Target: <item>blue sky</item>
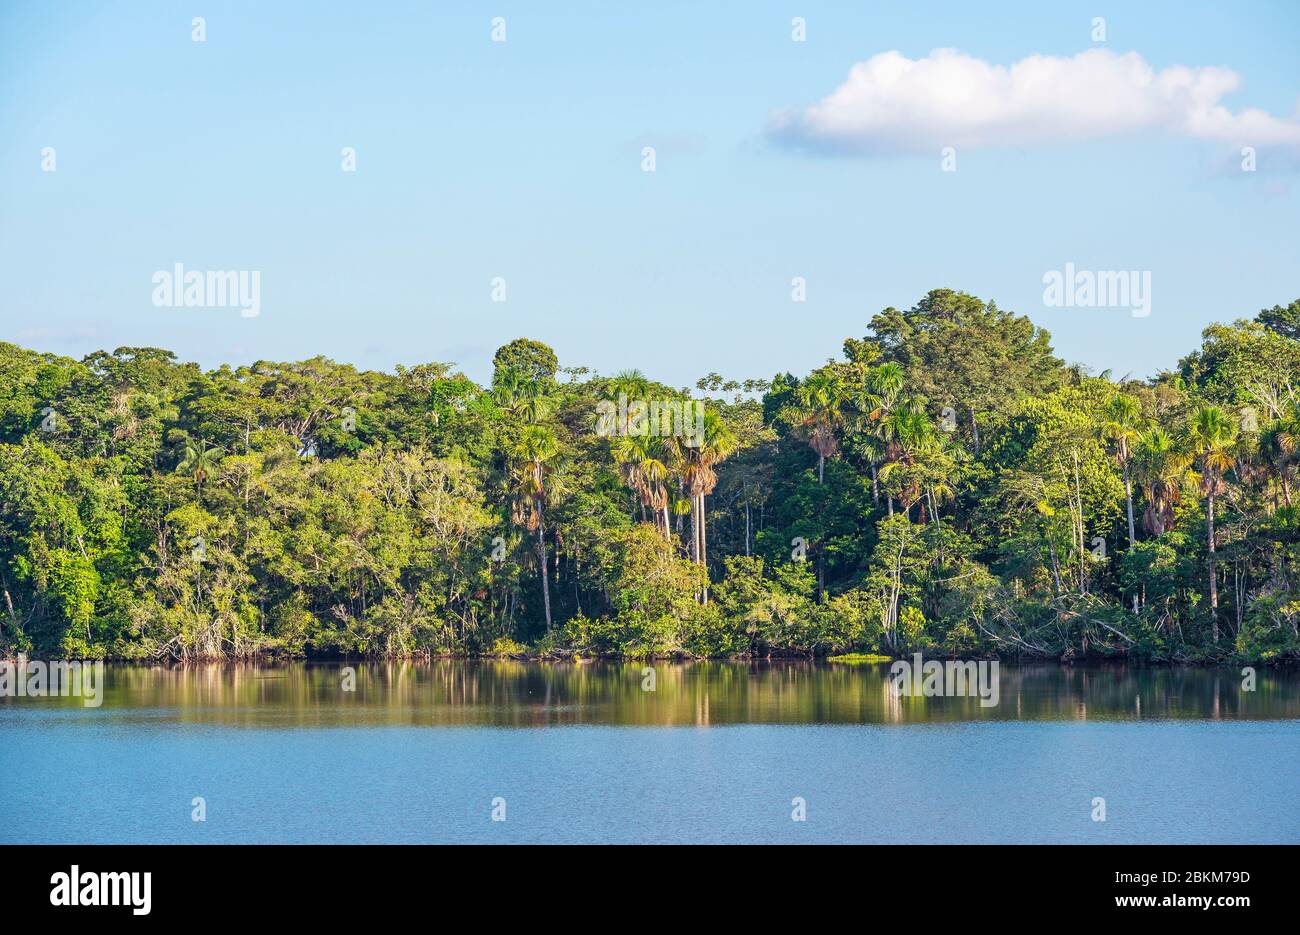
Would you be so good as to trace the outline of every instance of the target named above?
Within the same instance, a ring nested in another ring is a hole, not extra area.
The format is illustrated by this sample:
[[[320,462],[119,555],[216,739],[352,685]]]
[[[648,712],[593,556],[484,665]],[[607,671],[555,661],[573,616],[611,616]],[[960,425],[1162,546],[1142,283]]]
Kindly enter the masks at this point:
[[[1258,172],[1238,171],[1237,114],[1250,107],[1267,113],[1264,136],[1291,133],[1300,92],[1300,3],[1099,3],[512,3],[6,3],[0,10],[0,339],[73,356],[124,345],[160,345],[207,366],[322,354],[371,368],[449,359],[484,380],[494,348],[523,334],[551,343],[564,363],[609,373],[632,366],[679,386],[713,370],[738,379],[818,366],[884,306],[908,307],[933,287],[959,288],[1026,315],[1050,330],[1061,357],[1119,373],[1153,374],[1196,346],[1202,327],[1300,297],[1299,179],[1295,145],[1261,139]],[[1098,122],[1095,134],[1062,132],[1059,112],[1019,114],[1013,132],[994,120],[961,135],[956,172],[943,172],[924,109],[909,98],[853,152],[772,131],[783,113],[799,113],[842,87],[853,65],[892,50],[915,62],[944,47],[997,67],[1038,55],[1069,59],[1092,49],[1138,54],[1152,69],[1225,67],[1240,81],[1220,102],[1232,114],[1227,132],[1183,133],[1178,105],[1116,132],[1130,95],[1080,89],[1081,123]],[[154,307],[151,276],[178,263],[189,269],[261,271],[261,315],[243,319],[235,309]],[[1121,308],[1045,308],[1043,275],[1070,262],[1080,269],[1151,271],[1151,315],[1137,319]],[[791,303],[791,278],[806,278],[807,302]],[[507,42],[491,42],[491,17],[505,17]],[[358,171],[341,172],[340,151],[354,146]],[[642,146],[656,148],[656,172],[642,172]],[[192,17],[205,17],[207,41],[191,41]],[[805,18],[807,41],[791,41],[792,17]],[[505,278],[507,302],[492,302],[492,278]],[[1106,43],[1091,40],[1095,16],[1106,18]],[[57,171],[41,171],[43,148],[55,148]]]

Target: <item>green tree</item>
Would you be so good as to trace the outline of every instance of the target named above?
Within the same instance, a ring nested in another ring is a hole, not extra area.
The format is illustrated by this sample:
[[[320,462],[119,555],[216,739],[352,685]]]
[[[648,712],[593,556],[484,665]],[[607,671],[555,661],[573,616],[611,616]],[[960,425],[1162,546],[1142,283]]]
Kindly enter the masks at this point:
[[[1199,462],[1201,470],[1200,492],[1206,499],[1206,533],[1212,641],[1217,645],[1219,638],[1217,575],[1216,570],[1215,501],[1226,489],[1224,474],[1234,466],[1230,451],[1235,435],[1235,427],[1231,419],[1217,406],[1207,405],[1197,409],[1186,429],[1188,449]]]
[[[206,441],[196,441],[186,438],[181,441],[179,448],[180,456],[175,468],[176,473],[189,475],[194,479],[198,498],[202,499],[202,484],[216,470],[224,451],[218,447],[208,445]]]
[[[1130,548],[1136,544],[1136,529],[1133,502],[1133,488],[1130,470],[1133,446],[1141,439],[1141,414],[1138,402],[1132,397],[1119,393],[1106,404],[1102,435],[1113,444],[1116,459],[1122,469],[1125,488],[1128,540]]]
[[[513,476],[516,501],[515,521],[524,523],[529,530],[536,532],[538,561],[540,570],[546,630],[550,632],[552,628],[551,603],[545,530],[545,505],[548,493],[547,480],[553,469],[552,463],[559,453],[559,447],[554,432],[546,426],[530,425],[525,427],[511,452],[518,463]]]
[[[902,312],[890,307],[873,317],[869,326],[887,361],[896,361],[903,366],[910,391],[939,407],[950,406],[969,430],[971,446],[977,454],[984,447],[984,435],[1014,415],[1021,396],[1044,396],[1059,386],[1064,378],[1061,363],[1052,353],[1049,336],[1024,316],[1017,316],[968,294],[948,289],[932,290],[910,310]]]
[[[509,372],[514,374],[516,379],[526,384],[541,384],[544,388],[553,383],[559,364],[556,354],[548,345],[531,339],[519,338],[499,348],[494,355],[494,385],[498,384],[498,378]]]
[[[844,421],[843,408],[848,399],[849,394],[842,377],[832,369],[824,368],[810,375],[795,391],[799,407],[796,417],[807,443],[818,456],[818,482],[823,482],[825,461],[828,456],[833,456],[839,449],[838,433]]]
[[[1183,476],[1190,461],[1172,435],[1158,428],[1145,433],[1139,440],[1134,456],[1136,475],[1143,490],[1147,505],[1142,524],[1153,536],[1160,537],[1173,525],[1176,507],[1181,497]]]

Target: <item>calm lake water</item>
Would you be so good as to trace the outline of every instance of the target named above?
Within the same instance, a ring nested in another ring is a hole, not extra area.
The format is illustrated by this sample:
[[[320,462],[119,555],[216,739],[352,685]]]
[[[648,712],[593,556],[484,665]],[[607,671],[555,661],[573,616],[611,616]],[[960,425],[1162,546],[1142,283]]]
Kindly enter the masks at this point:
[[[1300,672],[1260,670],[1254,691],[1243,691],[1239,669],[1000,666],[998,704],[984,707],[976,697],[896,697],[885,665],[656,663],[650,692],[644,664],[433,663],[354,664],[356,690],[346,691],[340,665],[151,667],[109,665],[102,706],[88,709],[76,698],[0,698],[0,843],[38,842],[1300,842]],[[1097,797],[1105,799],[1106,821],[1092,820]],[[193,821],[194,799],[202,798],[206,821]],[[806,821],[791,820],[800,798]]]

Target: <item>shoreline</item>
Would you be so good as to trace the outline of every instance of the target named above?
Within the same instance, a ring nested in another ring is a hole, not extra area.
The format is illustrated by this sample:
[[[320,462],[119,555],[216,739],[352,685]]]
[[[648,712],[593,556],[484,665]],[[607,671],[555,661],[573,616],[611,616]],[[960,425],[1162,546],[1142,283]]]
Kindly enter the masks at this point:
[[[818,665],[849,667],[885,665],[913,660],[914,655],[852,654],[817,655],[801,654],[741,655],[698,657],[683,654],[635,656],[612,654],[551,652],[507,654],[417,654],[406,656],[285,656],[268,653],[239,656],[220,656],[166,659],[109,655],[94,657],[23,656],[27,663],[73,662],[172,668],[202,665],[267,665],[278,666],[295,664],[328,665],[457,662],[507,662],[585,665],[596,663],[646,664],[659,663],[685,664],[702,663],[766,664],[797,662]],[[1068,659],[1052,656],[1022,655],[957,657],[949,655],[922,655],[924,661],[957,662],[995,662],[1017,666],[1056,666],[1063,669],[1120,667],[1146,668],[1219,669],[1246,667],[1283,670],[1300,668],[1300,660],[1284,659],[1251,662],[1230,658],[1215,661],[1175,659],[1149,659],[1100,655],[1078,656]],[[0,665],[17,665],[20,661],[19,656],[0,656]]]

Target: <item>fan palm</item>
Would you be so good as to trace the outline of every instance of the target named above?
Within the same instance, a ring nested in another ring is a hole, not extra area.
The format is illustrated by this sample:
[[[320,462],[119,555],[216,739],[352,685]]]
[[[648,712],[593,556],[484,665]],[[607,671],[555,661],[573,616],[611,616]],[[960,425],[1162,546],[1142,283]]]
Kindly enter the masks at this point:
[[[543,600],[547,632],[552,628],[545,534],[544,511],[547,494],[547,479],[553,468],[551,463],[559,453],[559,446],[553,431],[547,426],[529,425],[524,427],[511,452],[517,463],[512,478],[515,494],[514,519],[518,522],[523,522],[529,530],[537,532],[537,548],[542,582]]]
[[[886,455],[886,445],[881,433],[885,421],[896,405],[905,383],[904,369],[896,362],[890,362],[871,369],[868,373],[853,402],[858,413],[856,428],[862,433],[862,438],[867,451],[872,480],[873,503],[879,503],[878,463]]]
[[[536,424],[544,420],[552,408],[552,401],[545,389],[538,381],[525,379],[515,368],[506,368],[497,376],[492,395],[497,404],[528,424]]]
[[[799,415],[801,427],[808,445],[818,454],[818,483],[824,482],[824,466],[826,457],[834,455],[839,449],[838,431],[844,421],[843,407],[848,398],[847,388],[841,376],[832,370],[823,369],[813,373],[797,388],[796,395],[800,408]]]
[[[611,439],[611,453],[626,484],[639,495],[643,518],[648,508],[656,524],[667,538],[671,534],[668,514],[669,482],[672,473],[670,465],[674,455],[673,446],[660,437],[648,434],[621,434]]]
[[[1264,427],[1258,439],[1258,455],[1275,477],[1281,489],[1284,505],[1291,506],[1291,482],[1296,475],[1297,462],[1300,458],[1300,415],[1294,409]],[[1273,499],[1276,503],[1276,492]]]
[[[627,400],[643,400],[649,391],[650,383],[649,379],[638,369],[620,371],[608,380],[608,393],[613,401],[617,401],[620,396]],[[620,434],[627,434],[630,430],[630,415],[625,413],[623,425],[619,427]]]
[[[937,442],[934,426],[923,408],[913,399],[898,404],[881,422],[881,436],[887,446],[887,462],[880,472],[881,479],[886,483],[889,496],[899,498],[906,513],[923,495],[925,484],[925,472],[921,456]]]
[[[730,428],[716,412],[706,410],[703,422],[703,431],[694,446],[681,446],[681,473],[691,496],[692,537],[691,555],[698,564],[707,564],[707,535],[705,523],[705,497],[715,489],[718,480],[715,468],[737,450],[738,442]]]
[[[1189,462],[1187,455],[1179,449],[1172,435],[1160,429],[1153,429],[1140,438],[1133,452],[1134,471],[1146,497],[1147,507],[1143,515],[1143,525],[1152,534],[1159,537],[1172,526],[1175,508],[1181,497],[1183,476]]]
[[[203,481],[212,474],[223,454],[223,448],[210,446],[204,440],[197,443],[187,438],[180,446],[180,458],[175,468],[175,472],[192,476],[195,481],[199,499],[201,502]]]
[[[1234,441],[1235,427],[1229,416],[1217,406],[1207,405],[1197,409],[1187,427],[1188,449],[1200,463],[1201,471],[1200,493],[1207,498],[1207,543],[1212,632],[1212,640],[1217,644],[1219,636],[1217,612],[1218,605],[1214,519],[1215,498],[1227,489],[1222,475],[1233,466],[1234,461],[1230,451]]]
[[[838,433],[844,422],[844,406],[849,400],[849,390],[840,374],[832,369],[824,368],[811,374],[796,390],[796,398],[799,405],[798,416],[800,429],[807,443],[818,454],[818,484],[824,484],[824,467],[826,458],[835,454],[839,449]],[[824,549],[818,548],[817,556],[818,600],[824,599]]]
[[[1133,447],[1141,437],[1141,411],[1137,401],[1131,396],[1119,394],[1109,401],[1104,410],[1105,420],[1100,428],[1102,436],[1113,444],[1116,461],[1121,466],[1125,485],[1129,547],[1133,547],[1136,542],[1136,528],[1134,516],[1131,464]]]

